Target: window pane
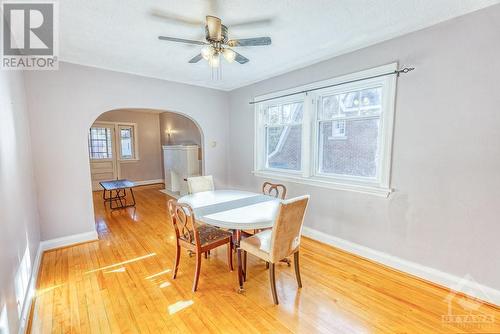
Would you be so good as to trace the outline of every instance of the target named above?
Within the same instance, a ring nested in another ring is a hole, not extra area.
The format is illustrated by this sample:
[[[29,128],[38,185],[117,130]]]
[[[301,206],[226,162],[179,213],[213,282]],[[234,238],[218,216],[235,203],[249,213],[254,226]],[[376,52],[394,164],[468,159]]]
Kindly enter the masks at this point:
[[[291,103],[280,105],[268,106],[265,110],[265,116],[266,124],[271,125],[281,125],[293,123],[302,122],[303,114],[303,102],[298,102],[296,103]]]
[[[279,106],[272,106],[267,109],[268,121],[267,123],[270,124],[277,124],[281,123],[280,115]]]
[[[121,154],[122,158],[131,158],[132,156],[132,150],[131,139],[129,138],[121,138]]]
[[[120,127],[120,142],[121,158],[128,159],[130,159],[134,157],[133,148],[133,128],[131,127]]]
[[[301,125],[297,125],[293,126],[271,127],[266,128],[266,164],[268,168],[273,168],[293,170],[299,171],[301,168]]]
[[[318,118],[323,120],[341,117],[368,116],[379,115],[381,111],[381,96],[382,90],[379,86],[378,88],[372,88],[351,92],[327,96],[322,97],[320,106],[321,108]]]
[[[322,112],[320,116],[318,116],[322,119],[330,119],[338,115],[339,111],[339,97],[338,95],[335,95],[331,96],[326,96],[322,98]]]
[[[372,178],[376,176],[377,172],[378,148],[379,118],[373,119],[349,120],[342,121],[344,124],[333,121],[326,121],[320,122],[319,141],[319,172],[326,173],[350,176],[368,177]],[[339,140],[335,135],[336,131],[343,131],[344,140]],[[344,128],[342,130],[334,129],[334,127]]]
[[[100,128],[92,127],[89,132],[89,154],[91,159],[108,159],[112,158],[112,154],[111,129],[107,128]]]

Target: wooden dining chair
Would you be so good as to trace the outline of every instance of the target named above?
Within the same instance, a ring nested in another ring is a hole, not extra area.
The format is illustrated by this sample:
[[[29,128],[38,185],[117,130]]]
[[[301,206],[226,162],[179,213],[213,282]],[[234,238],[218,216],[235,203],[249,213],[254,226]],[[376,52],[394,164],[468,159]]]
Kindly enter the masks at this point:
[[[285,185],[281,184],[274,184],[270,182],[264,182],[262,186],[262,193],[265,195],[273,196],[280,199],[284,200],[286,196],[287,189]]]
[[[206,175],[208,176],[188,177],[187,179],[188,193],[191,194],[207,191],[212,191],[216,188],[214,188],[214,183],[212,175]]]
[[[246,263],[246,254],[247,252],[269,263],[269,274],[271,287],[274,303],[278,304],[275,279],[275,264],[281,260],[292,254],[294,255],[294,264],[297,283],[299,288],[302,287],[299,264],[299,249],[302,226],[306,209],[309,199],[309,195],[306,195],[283,201],[280,205],[279,212],[272,230],[265,230],[240,241],[240,246],[238,250],[238,274],[240,291],[243,291],[243,281],[247,277],[246,266],[242,260],[244,255]]]
[[[169,211],[176,236],[176,255],[174,265],[172,278],[175,279],[177,274],[180,259],[181,247],[185,248],[196,254],[196,267],[193,288],[193,292],[197,290],[201,266],[201,260],[202,254],[210,251],[210,250],[225,244],[227,245],[227,258],[229,270],[233,271],[232,254],[232,233],[222,230],[207,224],[200,224],[196,221],[193,210],[189,205],[176,202],[175,200],[169,200],[168,205]]]

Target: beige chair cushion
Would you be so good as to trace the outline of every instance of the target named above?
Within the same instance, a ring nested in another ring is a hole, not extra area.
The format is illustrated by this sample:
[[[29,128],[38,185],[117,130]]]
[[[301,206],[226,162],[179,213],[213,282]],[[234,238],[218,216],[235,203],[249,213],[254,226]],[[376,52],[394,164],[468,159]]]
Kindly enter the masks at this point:
[[[214,184],[212,174],[207,176],[191,177],[187,178],[188,191],[190,195],[191,194],[207,191],[213,191],[214,189]]]
[[[309,198],[309,195],[299,197],[287,200],[281,201],[279,212],[272,230],[265,230],[254,235],[254,236],[244,239],[240,243],[240,248],[268,262],[275,263],[296,252],[299,248],[302,225]]]
[[[270,261],[271,240],[272,236],[272,230],[268,229],[270,230],[265,230],[245,239],[240,241],[240,248],[246,251],[251,254],[256,256],[268,262]]]

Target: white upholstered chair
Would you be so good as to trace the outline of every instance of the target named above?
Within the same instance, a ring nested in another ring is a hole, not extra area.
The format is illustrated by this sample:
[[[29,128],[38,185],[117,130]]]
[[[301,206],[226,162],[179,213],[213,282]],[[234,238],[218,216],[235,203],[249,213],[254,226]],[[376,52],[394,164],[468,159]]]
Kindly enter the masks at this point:
[[[298,287],[302,288],[299,266],[299,247],[302,227],[305,213],[309,199],[309,195],[305,195],[287,200],[283,200],[280,205],[279,211],[274,225],[272,229],[263,231],[240,241],[240,247],[238,250],[238,274],[240,291],[243,291],[243,282],[246,277],[246,265],[242,260],[243,256],[246,263],[246,253],[249,253],[269,263],[270,270],[269,271],[271,287],[274,303],[278,305],[278,299],[276,291],[275,274],[275,264],[281,260],[293,254],[295,271]]]
[[[189,177],[187,178],[188,192],[190,194],[207,191],[213,191],[214,189],[214,184],[212,175],[206,175],[208,176]]]

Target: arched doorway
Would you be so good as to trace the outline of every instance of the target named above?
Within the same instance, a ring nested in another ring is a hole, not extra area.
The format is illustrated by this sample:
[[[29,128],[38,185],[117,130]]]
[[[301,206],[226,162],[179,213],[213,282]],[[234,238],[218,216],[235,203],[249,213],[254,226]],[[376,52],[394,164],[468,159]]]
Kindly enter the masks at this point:
[[[130,108],[121,108],[103,112],[90,127],[88,134],[89,160],[91,173],[92,189],[96,191],[102,190],[100,182],[109,180],[124,179],[132,181],[137,185],[144,185],[162,183],[165,181],[163,147],[167,145],[186,145],[197,147],[197,159],[199,174],[204,174],[203,133],[199,125],[192,118],[177,112],[152,109]]]

